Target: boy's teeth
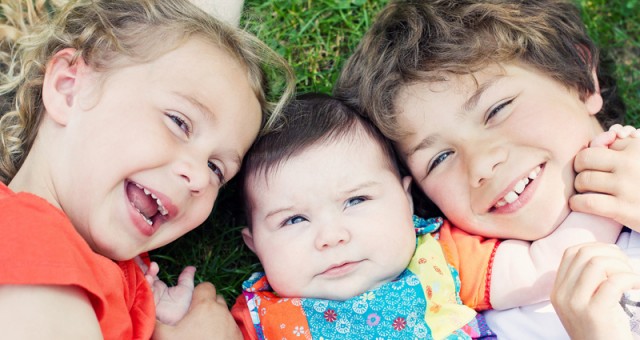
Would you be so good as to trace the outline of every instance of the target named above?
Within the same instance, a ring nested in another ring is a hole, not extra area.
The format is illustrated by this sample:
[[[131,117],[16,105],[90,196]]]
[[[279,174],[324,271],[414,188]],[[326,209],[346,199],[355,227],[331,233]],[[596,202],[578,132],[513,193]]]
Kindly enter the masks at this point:
[[[529,173],[528,177],[523,178],[515,184],[514,188],[495,204],[494,208],[499,208],[507,204],[513,203],[525,189],[527,184],[529,184],[532,180],[536,179],[541,170],[540,165],[533,170]]]
[[[167,209],[163,206],[160,200],[156,198],[156,202],[158,205],[158,211],[164,216],[166,216],[168,213]]]

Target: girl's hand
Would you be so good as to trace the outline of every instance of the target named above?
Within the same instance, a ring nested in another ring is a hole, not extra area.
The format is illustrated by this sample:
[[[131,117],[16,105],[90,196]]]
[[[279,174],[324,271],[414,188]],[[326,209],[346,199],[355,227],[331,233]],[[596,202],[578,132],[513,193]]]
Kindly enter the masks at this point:
[[[640,288],[640,275],[634,273],[627,257],[617,246],[609,244],[590,243],[572,247],[567,250],[560,265],[557,276],[551,296],[551,301],[559,317],[568,333],[572,339],[632,339],[629,317],[622,308],[620,301],[623,293],[628,290]]]

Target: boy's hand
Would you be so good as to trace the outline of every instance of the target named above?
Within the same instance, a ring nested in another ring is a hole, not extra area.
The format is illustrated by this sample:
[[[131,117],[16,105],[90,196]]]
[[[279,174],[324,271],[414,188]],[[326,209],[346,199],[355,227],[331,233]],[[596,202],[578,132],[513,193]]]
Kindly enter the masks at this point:
[[[608,217],[639,232],[640,230],[640,189],[640,138],[637,138],[640,134],[635,128],[616,125],[609,131],[593,139],[592,146],[605,146],[603,147],[590,147],[579,152],[575,158],[574,167],[577,174],[575,181],[575,189],[579,193],[570,198],[569,202],[572,210]]]
[[[154,330],[153,339],[157,340],[188,339],[227,339],[231,340],[235,339],[242,340],[242,335],[229,310],[223,297],[217,294],[214,286],[211,283],[205,282],[198,285],[193,292],[193,297],[188,311],[184,318],[178,322],[175,326],[166,325],[158,321]]]

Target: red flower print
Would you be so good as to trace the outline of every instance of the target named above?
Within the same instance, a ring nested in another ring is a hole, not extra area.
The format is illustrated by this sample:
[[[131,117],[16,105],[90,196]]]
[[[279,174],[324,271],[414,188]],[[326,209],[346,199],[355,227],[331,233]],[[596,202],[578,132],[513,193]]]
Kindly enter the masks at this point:
[[[407,323],[406,322],[405,318],[401,317],[399,317],[395,319],[392,325],[393,328],[397,331],[401,331],[405,328]]]
[[[420,258],[418,261],[419,264],[423,264],[427,262],[425,258]]]
[[[428,299],[431,299],[433,294],[433,290],[432,290],[431,286],[426,286],[426,294]]]
[[[329,309],[325,311],[324,316],[324,317],[326,321],[331,323],[336,321],[337,319],[337,314],[334,310],[330,309]]]
[[[441,275],[443,274],[440,268],[439,267],[434,265],[433,267],[436,272]]]

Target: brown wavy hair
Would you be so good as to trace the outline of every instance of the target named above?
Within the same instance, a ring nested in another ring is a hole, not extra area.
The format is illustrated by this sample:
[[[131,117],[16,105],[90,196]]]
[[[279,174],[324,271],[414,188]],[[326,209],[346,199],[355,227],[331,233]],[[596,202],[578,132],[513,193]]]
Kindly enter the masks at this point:
[[[549,0],[477,0],[407,0],[390,2],[380,13],[344,67],[334,91],[336,96],[346,101],[371,119],[387,137],[396,140],[404,134],[397,126],[394,101],[402,88],[418,82],[433,82],[445,80],[447,75],[470,75],[488,65],[520,61],[533,67],[570,88],[576,89],[582,99],[596,90],[592,77],[592,70],[596,69],[599,59],[598,50],[588,35],[577,7],[571,1]],[[605,110],[596,116],[604,127],[621,121],[625,110]],[[609,89],[602,88],[606,106]],[[600,83],[604,86],[611,84],[610,78]]]
[[[293,92],[295,78],[286,61],[251,34],[216,20],[186,0],[84,0],[74,1],[62,6],[65,1],[49,2],[45,7],[45,1],[21,1],[2,1],[0,16],[0,48],[0,78],[0,106],[7,110],[0,119],[0,180],[6,184],[13,178],[33,144],[44,109],[42,102],[42,86],[46,64],[58,51],[67,48],[76,49],[75,58],[82,58],[87,64],[107,77],[111,71],[128,64],[150,61],[178,47],[188,39],[197,36],[222,49],[245,67],[248,79],[261,106],[263,115],[263,129],[269,129],[281,109]],[[53,10],[57,13],[50,19],[49,14]],[[276,90],[271,84],[280,84]]]

